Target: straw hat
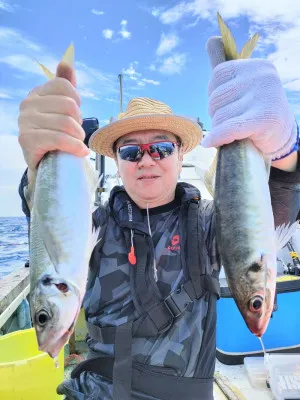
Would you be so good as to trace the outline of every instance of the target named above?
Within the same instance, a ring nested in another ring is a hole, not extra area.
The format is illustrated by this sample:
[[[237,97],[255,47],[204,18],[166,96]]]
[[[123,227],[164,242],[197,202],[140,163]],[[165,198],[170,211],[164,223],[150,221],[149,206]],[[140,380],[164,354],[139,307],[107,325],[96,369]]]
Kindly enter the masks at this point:
[[[113,148],[114,142],[120,137],[132,132],[136,131],[152,129],[170,132],[179,137],[183,145],[183,149],[184,153],[189,152],[199,144],[202,138],[202,131],[200,126],[195,122],[180,116],[174,115],[170,107],[159,101],[148,98],[134,98],[129,103],[125,112],[119,115],[118,120],[110,123],[94,132],[89,141],[89,147],[94,151],[109,157],[114,157]]]

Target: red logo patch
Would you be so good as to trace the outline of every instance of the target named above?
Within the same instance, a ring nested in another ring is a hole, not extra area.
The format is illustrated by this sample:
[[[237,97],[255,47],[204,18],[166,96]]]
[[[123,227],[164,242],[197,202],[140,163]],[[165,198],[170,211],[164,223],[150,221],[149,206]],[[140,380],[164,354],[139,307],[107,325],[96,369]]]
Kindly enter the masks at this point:
[[[180,240],[180,236],[178,235],[174,235],[171,241],[172,246],[168,246],[168,250],[172,250],[172,251],[176,250],[180,250],[180,244],[179,246]]]
[[[180,236],[178,235],[174,235],[171,242],[173,246],[174,246],[180,243]]]

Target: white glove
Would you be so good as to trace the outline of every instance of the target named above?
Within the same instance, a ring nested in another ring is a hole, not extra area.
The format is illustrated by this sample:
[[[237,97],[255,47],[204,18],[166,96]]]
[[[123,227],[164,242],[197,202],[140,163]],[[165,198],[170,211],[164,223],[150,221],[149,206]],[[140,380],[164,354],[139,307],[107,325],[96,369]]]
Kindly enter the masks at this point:
[[[221,37],[211,37],[207,43],[207,50],[213,69],[212,75],[209,85],[209,114],[212,119],[212,129],[205,137],[202,142],[203,147],[216,147],[249,137],[259,149],[273,160],[289,154],[295,145],[297,138],[297,124],[289,105],[279,77],[275,67],[271,62],[260,59],[245,59],[225,61],[223,44]]]

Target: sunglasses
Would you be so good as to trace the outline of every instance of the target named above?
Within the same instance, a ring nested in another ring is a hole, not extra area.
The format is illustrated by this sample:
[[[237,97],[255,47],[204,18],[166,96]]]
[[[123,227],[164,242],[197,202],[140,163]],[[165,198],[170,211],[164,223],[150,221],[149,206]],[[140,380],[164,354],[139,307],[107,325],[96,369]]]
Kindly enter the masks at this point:
[[[173,154],[178,143],[169,141],[162,141],[158,142],[144,144],[131,144],[120,146],[118,150],[119,155],[121,159],[126,161],[137,162],[141,160],[144,154],[145,150],[146,150],[153,160],[161,160]]]

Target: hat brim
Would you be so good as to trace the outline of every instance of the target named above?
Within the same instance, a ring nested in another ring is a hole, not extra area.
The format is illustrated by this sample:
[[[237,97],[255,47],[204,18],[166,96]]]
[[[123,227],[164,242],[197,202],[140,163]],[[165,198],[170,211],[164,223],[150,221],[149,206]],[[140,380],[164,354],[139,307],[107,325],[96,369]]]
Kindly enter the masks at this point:
[[[172,133],[180,138],[183,145],[183,150],[185,154],[200,144],[202,137],[202,129],[197,123],[183,117],[175,115],[149,114],[120,119],[99,129],[93,133],[89,140],[89,147],[96,152],[109,157],[114,158],[113,145],[116,140],[125,135],[132,132],[146,130],[154,130],[167,131]]]

